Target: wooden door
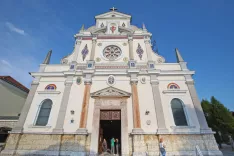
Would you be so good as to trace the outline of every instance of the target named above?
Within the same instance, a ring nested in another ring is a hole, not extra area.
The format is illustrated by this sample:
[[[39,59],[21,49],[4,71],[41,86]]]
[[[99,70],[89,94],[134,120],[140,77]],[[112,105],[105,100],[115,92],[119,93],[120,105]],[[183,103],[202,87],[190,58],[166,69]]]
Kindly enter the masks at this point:
[[[121,120],[121,111],[119,110],[102,110],[100,114],[100,120]]]

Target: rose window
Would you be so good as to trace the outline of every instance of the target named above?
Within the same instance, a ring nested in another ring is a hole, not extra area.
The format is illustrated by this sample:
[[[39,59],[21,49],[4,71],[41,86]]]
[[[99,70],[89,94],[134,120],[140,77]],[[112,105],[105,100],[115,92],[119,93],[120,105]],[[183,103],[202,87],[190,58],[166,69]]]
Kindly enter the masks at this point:
[[[121,49],[117,46],[113,45],[109,45],[111,46],[107,46],[104,50],[103,53],[104,57],[105,57],[110,60],[115,60],[120,57],[121,53],[122,53]]]

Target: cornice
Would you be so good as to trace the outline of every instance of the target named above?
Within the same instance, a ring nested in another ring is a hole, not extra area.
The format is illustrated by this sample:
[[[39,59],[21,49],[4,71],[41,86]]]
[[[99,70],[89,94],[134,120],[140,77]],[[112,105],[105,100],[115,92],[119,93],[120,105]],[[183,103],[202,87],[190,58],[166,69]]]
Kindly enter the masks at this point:
[[[163,90],[162,92],[165,94],[170,94],[179,93],[184,94],[188,91],[186,90],[180,90],[176,89],[178,90]]]
[[[60,94],[62,92],[58,91],[37,91],[38,94]]]
[[[57,72],[33,72],[30,74],[34,77],[60,77],[78,75],[88,74],[99,75],[109,75],[115,73],[113,74],[120,75],[126,75],[135,73],[137,74],[141,72],[141,70],[136,68],[134,69],[125,68],[123,69],[87,69],[76,71],[69,71],[63,72],[65,71]],[[179,76],[192,75],[196,72],[192,71],[177,71],[168,70],[168,71],[156,69],[157,70],[147,70],[147,74],[151,75],[168,76]],[[187,81],[188,83],[191,81]]]
[[[156,69],[154,70],[147,70],[148,74],[159,74],[161,71],[162,70]]]
[[[195,71],[173,71],[169,70],[165,71],[166,70],[161,70],[160,73],[160,75],[166,76],[170,76],[174,75],[172,76],[181,75],[191,75],[195,74]]]
[[[135,69],[137,68],[133,69],[129,69],[126,71],[130,74],[135,73],[139,73],[140,71],[140,69]]]

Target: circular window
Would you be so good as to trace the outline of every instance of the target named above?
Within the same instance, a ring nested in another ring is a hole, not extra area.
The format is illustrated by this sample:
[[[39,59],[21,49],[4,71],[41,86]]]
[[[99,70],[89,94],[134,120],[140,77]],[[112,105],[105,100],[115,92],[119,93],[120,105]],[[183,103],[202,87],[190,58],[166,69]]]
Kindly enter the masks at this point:
[[[115,60],[120,57],[120,56],[122,52],[121,50],[118,46],[112,45],[108,46],[103,50],[103,56],[110,60]]]

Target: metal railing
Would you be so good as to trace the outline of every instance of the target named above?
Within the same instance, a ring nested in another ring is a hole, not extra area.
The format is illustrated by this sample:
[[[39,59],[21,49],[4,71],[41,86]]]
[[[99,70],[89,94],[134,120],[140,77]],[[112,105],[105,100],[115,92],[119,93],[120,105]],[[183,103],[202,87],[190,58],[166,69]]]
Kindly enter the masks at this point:
[[[195,146],[196,156],[203,156],[203,155],[198,145]]]

